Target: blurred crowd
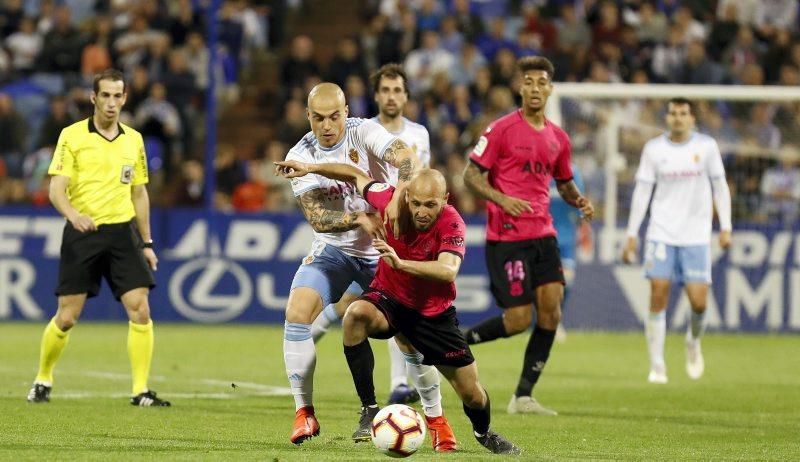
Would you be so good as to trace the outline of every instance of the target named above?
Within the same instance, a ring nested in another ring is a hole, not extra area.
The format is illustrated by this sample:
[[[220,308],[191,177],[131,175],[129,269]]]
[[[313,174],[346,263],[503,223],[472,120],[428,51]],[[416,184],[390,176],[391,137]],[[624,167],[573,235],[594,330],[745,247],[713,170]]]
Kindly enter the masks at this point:
[[[800,34],[797,0],[360,0],[362,16],[343,29],[357,32],[339,37],[332,59],[321,59],[320,46],[311,36],[289,34],[284,47],[271,37],[273,26],[258,28],[271,18],[253,2],[223,2],[230,23],[220,41],[233,62],[220,72],[234,72],[226,81],[236,84],[235,69],[248,65],[244,48],[264,46],[276,47],[281,55],[279,90],[271,100],[277,121],[272,138],[262,145],[245,148],[220,144],[216,161],[217,207],[230,210],[283,211],[297,208],[287,184],[272,175],[272,162],[283,157],[308,129],[304,105],[309,88],[324,79],[341,85],[347,96],[351,116],[372,117],[377,113],[367,76],[388,61],[402,63],[410,78],[411,94],[405,116],[426,126],[431,134],[432,165],[446,173],[455,205],[465,213],[479,212],[482,206],[465,189],[461,178],[466,153],[489,122],[515,109],[518,101],[514,62],[523,55],[545,55],[556,65],[555,81],[800,86]],[[196,94],[207,82],[201,74],[205,46],[197,15],[188,0],[147,8],[159,1],[96,1],[110,9],[132,2],[140,5],[124,14],[96,7],[81,20],[58,18],[76,10],[56,7],[48,16],[17,15],[18,20],[0,24],[7,64],[0,57],[0,75],[25,74],[44,66],[50,71],[75,73],[74,84],[85,91],[85,76],[111,61],[133,76],[128,109],[135,124],[152,132],[169,156],[185,156],[196,137],[191,128],[199,113]],[[777,104],[710,101],[698,105],[699,129],[717,138],[723,149],[733,195],[735,219],[796,221],[800,187],[797,153],[800,142],[800,108],[796,102]],[[611,110],[622,118],[619,147],[630,167],[620,174],[620,206],[626,204],[642,143],[663,127],[663,102],[654,100],[601,103],[566,99],[561,102],[564,126],[572,138],[576,162],[586,178],[590,195],[602,206],[604,147],[601,128]],[[175,190],[171,204],[201,204],[203,164],[192,158],[164,164]],[[51,112],[76,116],[82,98],[68,96],[53,99]],[[74,41],[75,54],[57,52],[72,42],[59,33],[61,23],[83,25],[71,30],[84,39]],[[8,105],[0,95],[0,127],[9,126]],[[20,148],[2,147],[2,158]],[[183,74],[183,83],[175,85],[174,74]],[[39,140],[29,146],[28,153],[43,145]],[[11,137],[3,136],[1,144],[12,144]],[[23,2],[6,0],[6,7]],[[73,56],[68,64],[58,57]],[[317,0],[306,1],[312,10]]]

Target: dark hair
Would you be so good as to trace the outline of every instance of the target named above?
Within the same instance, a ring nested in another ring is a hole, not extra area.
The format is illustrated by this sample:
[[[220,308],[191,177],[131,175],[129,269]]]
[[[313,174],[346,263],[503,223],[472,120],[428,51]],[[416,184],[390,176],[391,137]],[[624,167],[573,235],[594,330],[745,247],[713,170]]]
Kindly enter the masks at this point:
[[[694,116],[695,114],[695,108],[693,102],[687,98],[683,97],[674,97],[668,100],[668,104],[683,105],[688,105],[689,107],[690,114]]]
[[[394,63],[389,63],[382,66],[370,76],[370,80],[374,93],[379,93],[380,80],[384,77],[394,79],[399,77],[402,78],[404,91],[407,95],[409,93],[408,84],[408,78],[401,64]]]
[[[523,73],[532,70],[539,70],[547,72],[550,80],[552,80],[555,70],[555,69],[551,61],[544,57],[538,56],[526,56],[517,60],[516,66],[519,71]]]
[[[102,72],[94,76],[93,83],[93,90],[95,94],[99,92],[99,82],[103,80],[116,81],[121,81],[123,84],[123,93],[127,92],[126,91],[126,83],[124,75],[122,72],[116,69],[107,69]]]

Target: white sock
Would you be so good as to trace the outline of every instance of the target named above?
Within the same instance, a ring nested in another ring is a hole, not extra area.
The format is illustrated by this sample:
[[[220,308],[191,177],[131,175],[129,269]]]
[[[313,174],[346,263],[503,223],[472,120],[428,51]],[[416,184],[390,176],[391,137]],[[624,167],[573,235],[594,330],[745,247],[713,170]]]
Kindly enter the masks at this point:
[[[390,393],[397,387],[401,385],[408,385],[408,370],[405,355],[399,348],[394,337],[392,337],[387,341],[390,359],[390,370],[391,374],[390,387]]]
[[[315,343],[327,332],[330,325],[340,320],[335,308],[335,304],[329,304],[323,310],[311,324],[311,333],[314,343]]]
[[[311,337],[311,325],[307,324],[293,323],[287,321],[285,324],[283,349],[286,371],[297,410],[303,407],[312,405],[313,387],[313,378],[316,360],[316,352],[314,343]]]
[[[440,378],[438,372],[434,366],[422,365],[423,355],[419,352],[410,354],[403,352],[412,381],[420,395],[424,413],[427,417],[434,417],[441,416],[443,412],[441,405]]]
[[[687,338],[692,341],[698,340],[703,334],[705,330],[705,311],[698,313],[694,311],[691,311],[691,315]]]
[[[656,313],[649,313],[645,329],[646,337],[650,359],[651,367],[658,366],[663,367],[665,363],[664,358],[664,346],[666,331],[666,310]]]

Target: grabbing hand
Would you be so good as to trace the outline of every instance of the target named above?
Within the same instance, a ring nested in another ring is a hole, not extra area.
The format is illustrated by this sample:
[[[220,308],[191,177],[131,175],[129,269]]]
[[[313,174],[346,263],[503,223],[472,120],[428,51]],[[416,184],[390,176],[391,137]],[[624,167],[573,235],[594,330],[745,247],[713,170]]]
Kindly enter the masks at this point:
[[[628,237],[628,238],[623,248],[622,259],[623,263],[630,264],[634,263],[636,259],[637,241],[637,237]]]
[[[533,208],[528,201],[510,196],[505,195],[501,202],[498,203],[505,212],[510,215],[514,217],[518,217],[525,212],[533,212]]]
[[[292,160],[286,161],[275,161],[275,176],[281,176],[288,179],[305,176],[306,174],[310,173],[310,164]]]
[[[80,214],[75,217],[69,221],[76,230],[82,233],[97,230],[97,227],[94,222],[89,216]]]
[[[387,244],[384,240],[378,239],[373,239],[373,245],[379,252],[381,256],[384,260],[391,268],[395,269],[399,269],[401,265],[402,260],[398,256],[393,248]]]
[[[379,215],[372,213],[366,213],[360,212],[356,221],[368,234],[374,238],[384,240],[386,239],[386,232],[384,224]]]
[[[393,232],[395,238],[398,239],[402,231],[401,228],[401,204],[400,196],[404,194],[395,189],[395,191],[390,201],[385,210],[384,224],[391,224]]]
[[[594,209],[589,199],[583,196],[581,196],[577,199],[576,204],[581,212],[583,220],[590,221],[593,219]]]
[[[729,231],[720,231],[719,236],[719,243],[721,248],[724,249],[728,249],[731,245],[731,231],[727,230]]]

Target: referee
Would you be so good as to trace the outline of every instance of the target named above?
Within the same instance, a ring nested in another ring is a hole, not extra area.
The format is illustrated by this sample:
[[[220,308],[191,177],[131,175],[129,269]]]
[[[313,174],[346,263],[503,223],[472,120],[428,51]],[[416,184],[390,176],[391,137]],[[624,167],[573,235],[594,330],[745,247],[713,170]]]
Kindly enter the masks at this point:
[[[53,369],[69,338],[69,332],[78,320],[87,298],[98,295],[102,278],[106,279],[116,299],[121,301],[130,320],[127,343],[133,382],[131,404],[138,406],[170,406],[169,402],[157,397],[147,386],[153,350],[153,328],[148,300],[149,290],[155,286],[152,271],[156,270],[157,261],[151,237],[149,220],[148,173],[142,135],[132,128],[119,122],[120,112],[126,100],[126,86],[123,74],[117,70],[109,69],[95,76],[91,98],[94,108],[93,116],[64,128],[60,135],[48,173],[52,175],[49,193],[50,201],[67,220],[63,234],[57,292],[58,310],[45,329],[42,338],[38,373],[27,398],[29,402],[48,402],[53,382]]]

